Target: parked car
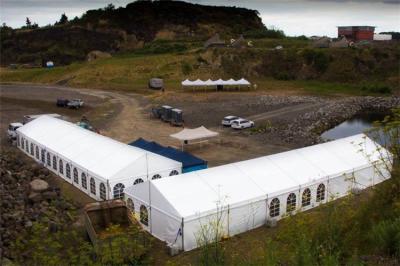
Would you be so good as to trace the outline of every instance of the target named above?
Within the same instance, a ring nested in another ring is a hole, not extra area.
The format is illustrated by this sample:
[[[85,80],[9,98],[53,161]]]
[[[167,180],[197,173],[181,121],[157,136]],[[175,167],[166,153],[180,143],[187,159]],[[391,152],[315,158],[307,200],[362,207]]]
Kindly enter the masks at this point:
[[[67,107],[69,102],[69,100],[67,99],[66,99],[61,98],[57,99],[56,105],[59,107]]]
[[[231,127],[235,129],[242,129],[249,128],[254,126],[254,122],[252,121],[240,118],[235,120],[231,122]]]
[[[235,116],[228,116],[224,117],[221,123],[224,126],[228,126],[230,127],[233,121],[239,119],[239,117]]]
[[[7,133],[9,139],[14,140],[17,138],[16,131],[18,128],[23,126],[23,124],[21,123],[10,123],[8,128]]]
[[[73,108],[78,109],[83,106],[84,102],[80,99],[74,99],[70,101],[69,102],[67,105],[69,108]]]

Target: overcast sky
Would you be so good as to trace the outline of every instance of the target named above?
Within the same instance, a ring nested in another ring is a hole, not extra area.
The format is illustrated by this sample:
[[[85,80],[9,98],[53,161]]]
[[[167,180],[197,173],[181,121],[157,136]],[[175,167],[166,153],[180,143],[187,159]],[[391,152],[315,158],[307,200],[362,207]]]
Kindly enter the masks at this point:
[[[201,3],[211,5],[224,5],[245,7],[258,10],[263,21],[268,28],[272,26],[284,30],[287,35],[295,36],[296,35],[322,35],[335,36],[337,32],[336,26],[341,25],[371,25],[377,27],[376,32],[389,31],[400,31],[400,0],[241,0],[190,0],[189,2]],[[41,26],[51,23],[52,24],[59,19],[61,14],[65,12],[69,18],[82,15],[86,10],[100,8],[112,3],[116,6],[124,6],[133,0],[0,0],[0,22],[13,27],[19,27],[25,24],[25,18],[29,17],[32,22],[36,22]]]

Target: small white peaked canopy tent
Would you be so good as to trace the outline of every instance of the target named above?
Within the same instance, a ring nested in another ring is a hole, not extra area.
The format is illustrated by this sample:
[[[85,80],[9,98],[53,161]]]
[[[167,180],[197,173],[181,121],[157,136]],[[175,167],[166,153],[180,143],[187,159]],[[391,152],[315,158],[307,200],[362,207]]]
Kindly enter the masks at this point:
[[[126,192],[128,206],[140,216],[140,221],[151,234],[175,248],[187,251],[199,246],[197,239],[200,232],[220,219],[219,229],[223,237],[232,236],[260,226],[272,220],[280,219],[296,210],[301,211],[315,207],[327,201],[347,195],[353,189],[362,189],[376,184],[390,177],[390,172],[385,163],[391,165],[392,155],[383,148],[378,152],[379,145],[364,135],[360,134],[350,137],[326,143],[254,159],[207,169],[143,183],[136,187],[130,187]]]
[[[17,130],[17,143],[18,147],[38,162],[43,164],[50,170],[78,188],[96,200],[103,200],[124,197],[124,188],[146,181],[154,176],[158,178],[181,173],[181,163],[136,147],[131,146],[82,128],[70,122],[44,115],[24,125]]]

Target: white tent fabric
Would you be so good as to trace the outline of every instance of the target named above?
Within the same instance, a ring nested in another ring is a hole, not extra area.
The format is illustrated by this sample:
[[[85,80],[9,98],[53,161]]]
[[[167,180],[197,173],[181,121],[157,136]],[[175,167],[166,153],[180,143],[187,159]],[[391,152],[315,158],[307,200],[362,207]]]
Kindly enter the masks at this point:
[[[181,82],[182,86],[192,87],[209,86],[216,86],[220,85],[233,86],[249,86],[252,84],[247,80],[243,78],[239,80],[230,79],[228,80],[217,79],[219,80],[213,80],[209,79],[205,81],[198,79],[194,81],[191,81],[187,79]]]
[[[327,201],[347,195],[354,188],[362,189],[376,184],[390,177],[390,172],[382,162],[381,157],[386,162],[392,162],[392,155],[365,135],[361,134],[350,137],[326,143],[245,161],[230,164],[148,182],[146,189],[142,191],[140,199],[136,198],[138,188],[132,187],[127,190],[127,197],[132,199],[137,207],[144,206],[150,210],[150,223],[146,228],[155,236],[171,245],[186,251],[198,247],[196,236],[204,225],[213,221],[217,215],[223,215],[221,228],[226,236],[231,236],[260,226],[271,220],[277,220],[288,214],[286,202],[289,194],[294,194],[296,198],[296,210],[301,211],[309,209]],[[279,213],[272,215],[269,208],[273,199],[279,200]],[[302,195],[308,188],[311,193],[311,199],[309,204],[303,206]],[[378,146],[381,150],[377,151]]]
[[[60,160],[64,163],[69,163],[73,168],[77,168],[79,175],[84,172],[88,177],[94,177],[98,180],[106,183],[111,187],[118,183],[122,183],[126,187],[131,186],[135,180],[139,177],[145,180],[155,174],[159,174],[162,176],[169,176],[169,173],[174,170],[181,172],[181,163],[159,155],[117,141],[82,128],[69,122],[59,119],[43,115],[17,129],[18,139],[26,141],[41,153],[42,151],[51,155],[51,165],[46,165],[54,172],[64,178],[65,170],[61,174],[57,164],[54,168],[52,163],[53,157],[59,165]],[[33,151],[33,154],[27,153],[37,161],[41,161],[41,156]],[[99,199],[98,195],[93,195],[87,193],[94,198]],[[107,198],[113,198],[109,192]],[[27,151],[20,146],[18,147],[26,152]],[[82,186],[81,181],[77,185]]]
[[[179,132],[174,134],[170,135],[170,137],[177,139],[181,141],[189,141],[208,138],[215,137],[219,135],[219,134],[220,133],[209,130],[203,126],[200,127],[192,129],[186,128]]]

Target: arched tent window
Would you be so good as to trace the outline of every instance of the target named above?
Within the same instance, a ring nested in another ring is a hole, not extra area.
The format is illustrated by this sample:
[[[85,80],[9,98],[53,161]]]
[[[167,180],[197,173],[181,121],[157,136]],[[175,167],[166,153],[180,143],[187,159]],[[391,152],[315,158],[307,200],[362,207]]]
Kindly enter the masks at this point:
[[[66,167],[66,177],[70,179],[71,179],[71,169],[69,164],[67,162]]]
[[[82,173],[81,176],[81,184],[84,189],[87,189],[87,179],[85,173]]]
[[[73,171],[73,177],[74,183],[79,184],[78,172],[77,168],[74,168]]]
[[[51,159],[49,151],[47,154],[47,165],[50,166],[51,166]]]
[[[39,151],[39,149],[37,145],[35,148],[35,155],[37,160],[39,160],[40,156]]]
[[[130,198],[128,198],[127,201],[127,206],[130,211],[134,212],[134,204],[132,199]]]
[[[113,189],[114,199],[123,199],[124,197],[124,190],[125,186],[121,183],[119,183],[115,185]]]
[[[303,191],[302,196],[302,207],[309,206],[311,203],[311,193],[310,189],[307,188]]]
[[[42,149],[41,152],[41,160],[43,163],[44,165],[45,161],[45,153],[46,153],[44,149]]]
[[[179,175],[179,172],[176,170],[174,170],[170,172],[169,176]]]
[[[274,217],[279,216],[280,212],[280,202],[278,198],[275,198],[271,201],[269,209],[270,213],[270,217]]]
[[[140,208],[140,222],[145,225],[148,226],[148,213],[147,208],[143,205],[141,205]]]
[[[296,209],[296,195],[294,193],[290,193],[288,197],[287,198],[286,212],[291,212]]]
[[[135,180],[133,184],[134,185],[145,182],[142,180],[144,179],[139,178]]]
[[[20,146],[20,137],[17,133],[17,146]]]
[[[56,170],[57,170],[57,160],[56,156],[53,156],[53,169]]]
[[[96,186],[95,181],[93,177],[91,177],[90,180],[90,192],[95,195],[96,195]]]
[[[157,174],[155,174],[152,178],[152,180],[159,179],[161,178],[161,175]]]
[[[62,174],[64,174],[63,167],[63,162],[60,158],[59,163],[59,172]]]
[[[324,200],[325,198],[325,186],[324,184],[320,184],[317,189],[316,201],[319,202]]]
[[[30,145],[30,153],[33,157],[34,153],[34,145],[32,142]]]
[[[26,146],[26,150],[29,154],[29,145],[28,140],[25,141]]]
[[[104,183],[100,183],[100,197],[102,200],[106,200],[106,188]]]
[[[21,142],[22,146],[21,144],[22,149],[25,149],[25,143],[23,138],[22,138]]]

